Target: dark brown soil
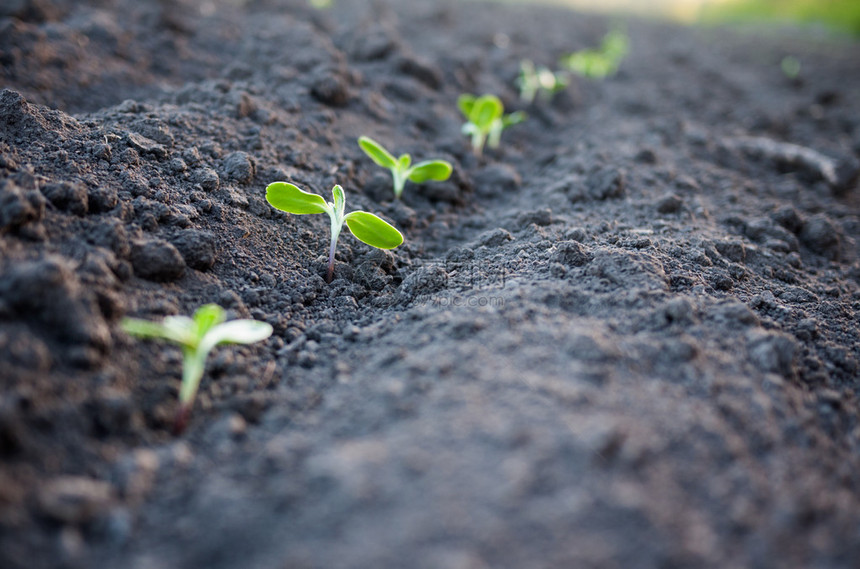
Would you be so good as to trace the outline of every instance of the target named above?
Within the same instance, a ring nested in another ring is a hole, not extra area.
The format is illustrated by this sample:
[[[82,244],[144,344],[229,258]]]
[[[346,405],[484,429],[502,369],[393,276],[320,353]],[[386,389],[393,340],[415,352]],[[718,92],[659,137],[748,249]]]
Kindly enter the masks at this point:
[[[632,49],[617,75],[601,82],[578,79],[551,103],[531,106],[528,121],[505,132],[501,149],[477,160],[469,151],[455,102],[461,92],[500,94],[509,109],[521,108],[513,82],[523,57],[551,66],[562,53],[597,44],[612,22],[563,10],[467,2],[339,1],[331,11],[315,11],[303,1],[13,0],[0,7],[0,237],[0,568],[482,568],[860,567],[860,296],[858,166],[860,155],[860,44],[818,33],[705,31],[637,20],[627,23]],[[172,436],[181,361],[177,348],[128,338],[117,325],[123,315],[151,318],[188,313],[207,301],[274,325],[273,338],[254,346],[218,348],[211,358],[186,434]],[[405,245],[385,253],[342,235],[334,282],[324,283],[328,219],[279,213],[264,202],[265,185],[282,179],[327,196],[336,182],[346,187],[348,207],[377,212],[404,231]],[[456,165],[451,182],[407,186],[402,203],[391,200],[390,181],[356,146],[361,134],[419,158],[442,157]],[[787,80],[778,64],[788,54],[803,61],[800,79]]]

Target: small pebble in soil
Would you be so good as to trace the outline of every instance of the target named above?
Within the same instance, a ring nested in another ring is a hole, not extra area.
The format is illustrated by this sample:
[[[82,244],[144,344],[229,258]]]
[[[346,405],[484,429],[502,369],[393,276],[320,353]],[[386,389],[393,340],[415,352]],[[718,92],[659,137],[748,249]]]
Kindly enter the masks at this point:
[[[220,178],[215,170],[207,167],[197,169],[194,173],[193,178],[194,182],[200,185],[203,190],[210,192],[217,190],[220,185]]]
[[[186,264],[190,267],[201,271],[205,271],[209,269],[214,265],[217,255],[217,238],[212,232],[195,230],[185,230],[170,241],[181,254]]]
[[[338,107],[344,106],[348,101],[350,96],[347,82],[343,75],[335,70],[329,69],[323,69],[317,72],[311,83],[311,93],[313,97],[322,103],[328,105]]]
[[[91,213],[102,213],[110,211],[117,206],[119,202],[118,193],[116,187],[107,185],[100,185],[88,189],[88,199],[89,209]]]
[[[722,291],[728,291],[732,289],[734,285],[732,278],[725,272],[718,270],[708,275],[708,279],[711,285],[715,290]]]
[[[803,227],[803,219],[795,208],[791,206],[784,206],[771,213],[771,219],[781,226],[795,234],[799,233]]]
[[[253,180],[256,170],[255,162],[249,154],[241,151],[237,151],[230,154],[224,158],[224,165],[223,169],[224,177],[228,180],[243,184],[249,183]]]
[[[179,251],[171,244],[164,240],[152,238],[154,239],[137,240],[132,243],[131,256],[131,261],[135,274],[142,278],[158,282],[164,282],[178,279],[184,274],[185,262]]]
[[[13,182],[5,179],[0,185],[0,232],[17,229],[24,225],[40,221],[44,217],[46,199],[41,194],[35,191],[24,191]]]
[[[514,240],[513,235],[508,231],[502,228],[497,228],[480,234],[476,240],[478,246],[493,247],[497,247]]]
[[[104,143],[99,143],[94,145],[92,151],[93,157],[98,160],[103,160],[107,162],[111,162],[112,152],[112,148],[110,144]]]
[[[130,147],[136,150],[140,153],[153,155],[157,158],[165,158],[167,155],[167,151],[162,145],[151,139],[137,133],[132,132],[128,134],[127,141]]]
[[[404,55],[396,63],[397,69],[404,74],[409,75],[422,82],[428,87],[437,91],[441,86],[443,81],[443,75],[440,69],[429,60],[417,56],[409,55]]]
[[[794,358],[798,348],[796,340],[790,336],[777,332],[758,330],[754,330],[747,333],[748,351],[751,360],[761,371],[776,373],[788,378],[794,376]]]
[[[623,197],[626,192],[625,176],[623,171],[616,168],[609,167],[597,170],[591,173],[585,180],[585,195],[571,195],[571,199],[575,200],[587,198],[594,200],[600,200],[615,199]]]
[[[714,246],[720,255],[731,261],[741,263],[746,260],[746,248],[742,242],[734,240],[721,240],[715,242]]]
[[[683,204],[682,198],[674,193],[671,193],[664,196],[658,200],[656,210],[657,208],[658,213],[665,214],[674,213],[678,212]]]
[[[799,235],[800,241],[808,248],[812,251],[833,260],[837,260],[839,256],[840,241],[839,232],[834,222],[823,214],[816,214],[807,219]]]
[[[545,208],[528,212],[524,212],[517,215],[516,220],[516,227],[521,230],[526,229],[532,224],[534,224],[541,227],[551,225],[553,221],[552,212],[549,208]]]
[[[50,202],[58,209],[81,216],[85,215],[89,209],[87,189],[82,183],[76,182],[61,181],[45,185],[41,191]]]
[[[569,241],[563,241],[557,244],[552,255],[552,260],[561,264],[567,267],[577,267],[582,266],[590,262],[593,257],[584,248],[580,243],[571,240]]]

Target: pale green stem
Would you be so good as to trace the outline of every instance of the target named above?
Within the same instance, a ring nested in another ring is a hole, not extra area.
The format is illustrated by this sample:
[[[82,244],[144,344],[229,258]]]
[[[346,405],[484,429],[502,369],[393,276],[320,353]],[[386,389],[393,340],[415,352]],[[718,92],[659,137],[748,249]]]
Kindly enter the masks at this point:
[[[331,239],[328,262],[327,280],[328,284],[332,281],[334,268],[336,247],[340,232],[342,228],[342,221],[336,219],[336,216],[331,216]]]
[[[485,134],[477,129],[472,133],[472,145],[475,155],[479,157],[482,156],[482,152],[485,141]]]
[[[199,354],[196,349],[188,347],[183,347],[183,376],[180,391],[180,402],[183,404],[192,404],[199,387],[204,371],[206,354]]]
[[[499,147],[501,134],[504,127],[503,126],[501,119],[496,119],[498,120],[494,121],[490,128],[487,142],[490,148],[495,149]]]
[[[395,198],[400,199],[407,180],[409,172],[405,172],[395,168],[391,169],[393,180]]]

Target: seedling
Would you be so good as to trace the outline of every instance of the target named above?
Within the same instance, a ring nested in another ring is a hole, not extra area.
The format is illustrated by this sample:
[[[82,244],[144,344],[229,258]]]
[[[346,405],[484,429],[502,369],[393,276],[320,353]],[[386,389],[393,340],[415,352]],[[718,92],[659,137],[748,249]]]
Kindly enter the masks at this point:
[[[395,198],[399,200],[407,180],[417,183],[422,183],[429,180],[444,181],[448,179],[452,172],[452,165],[446,161],[440,160],[423,161],[411,166],[411,158],[409,154],[402,154],[396,160],[381,144],[366,136],[358,138],[358,144],[367,155],[378,165],[390,170],[392,174]]]
[[[474,153],[478,156],[482,155],[483,147],[485,142],[493,149],[498,148],[502,130],[526,120],[526,114],[521,111],[505,114],[503,104],[499,98],[494,95],[483,95],[479,97],[465,93],[458,98],[458,107],[467,120],[461,129],[464,134],[471,137],[471,142]]]
[[[308,214],[327,213],[331,221],[331,238],[328,261],[327,282],[331,282],[333,275],[336,245],[340,233],[345,222],[353,236],[363,242],[379,249],[392,249],[403,243],[403,238],[398,230],[374,214],[357,210],[345,215],[345,196],[341,185],[335,185],[332,190],[333,202],[328,202],[320,195],[303,191],[293,184],[282,182],[276,182],[269,185],[266,190],[266,200],[276,209],[297,215]]]
[[[566,88],[569,82],[568,77],[561,73],[553,72],[549,69],[545,67],[540,67],[536,68],[532,61],[524,59],[521,63],[521,70],[517,82],[520,89],[520,99],[527,103],[532,103],[539,92],[543,99],[548,101],[556,93]]]
[[[782,59],[780,64],[783,74],[789,79],[794,80],[799,77],[802,67],[801,61],[796,56],[787,56]]]
[[[593,79],[602,79],[616,73],[622,61],[629,51],[629,40],[627,34],[623,30],[615,28],[605,35],[598,49],[586,49],[571,53],[562,57],[560,62],[566,68],[582,76]]]
[[[174,423],[174,434],[180,434],[186,427],[197,391],[204,372],[206,359],[210,351],[217,345],[230,343],[239,344],[249,344],[269,338],[273,331],[272,326],[266,323],[248,319],[241,319],[225,322],[225,310],[215,304],[207,304],[197,309],[191,318],[184,316],[168,316],[160,323],[140,319],[124,318],[120,326],[128,333],[138,337],[168,340],[181,346],[183,357],[183,372],[179,398],[180,404]]]

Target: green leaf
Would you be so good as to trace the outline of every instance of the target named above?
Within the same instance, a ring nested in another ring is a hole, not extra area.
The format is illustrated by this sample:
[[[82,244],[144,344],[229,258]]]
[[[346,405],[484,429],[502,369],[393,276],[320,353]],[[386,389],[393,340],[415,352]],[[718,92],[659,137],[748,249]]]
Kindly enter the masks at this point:
[[[396,160],[383,146],[374,140],[365,136],[363,136],[358,139],[358,144],[367,155],[378,165],[387,168],[394,168],[396,165]]]
[[[475,104],[476,98],[474,95],[466,94],[462,94],[458,99],[457,104],[459,109],[464,116],[469,119]]]
[[[225,310],[216,304],[206,304],[197,309],[192,317],[196,325],[196,334],[198,339],[202,338],[212,327],[222,323],[225,319]]]
[[[332,189],[333,200],[334,206],[336,211],[341,212],[345,209],[345,196],[343,188],[339,185],[335,185]]]
[[[461,132],[462,134],[471,136],[475,134],[480,132],[480,129],[474,124],[470,122],[465,122],[461,127]]]
[[[328,205],[322,196],[316,194],[305,192],[292,184],[284,182],[276,182],[269,185],[266,190],[266,200],[274,207],[279,210],[294,214],[306,214],[327,213],[329,209]]]
[[[271,325],[267,323],[249,319],[238,319],[221,324],[210,330],[208,334],[204,337],[199,347],[201,353],[206,354],[217,345],[226,343],[241,344],[249,344],[261,341],[271,336],[273,329]]]
[[[181,345],[190,346],[197,343],[193,333],[194,324],[191,319],[183,316],[172,316],[165,319],[160,323],[134,318],[124,318],[121,323],[121,327],[129,334],[137,337],[146,338],[162,339],[174,342]]]
[[[612,59],[616,64],[627,55],[629,48],[629,40],[628,36],[624,30],[616,28],[612,30],[605,35],[601,45],[601,49],[605,55]]]
[[[500,99],[494,95],[484,95],[476,100],[469,117],[469,120],[481,128],[485,130],[491,125],[493,121],[502,116],[504,109],[503,105]]]
[[[408,169],[411,164],[411,156],[408,154],[403,154],[398,158],[397,165],[398,169],[404,171]]]
[[[382,249],[392,249],[403,243],[403,237],[399,231],[391,225],[375,215],[364,211],[354,211],[345,216],[345,222],[353,235],[361,241],[369,245]]]
[[[517,111],[502,117],[502,123],[504,128],[514,125],[518,124],[526,120],[527,116],[525,112],[521,111]]]
[[[415,165],[408,177],[410,181],[417,183],[421,183],[428,180],[443,181],[448,179],[452,172],[452,165],[445,161],[436,160],[421,162]]]
[[[166,337],[166,332],[162,324],[145,320],[133,318],[123,318],[121,322],[122,329],[127,333],[134,336],[144,338],[150,338],[171,339]]]

